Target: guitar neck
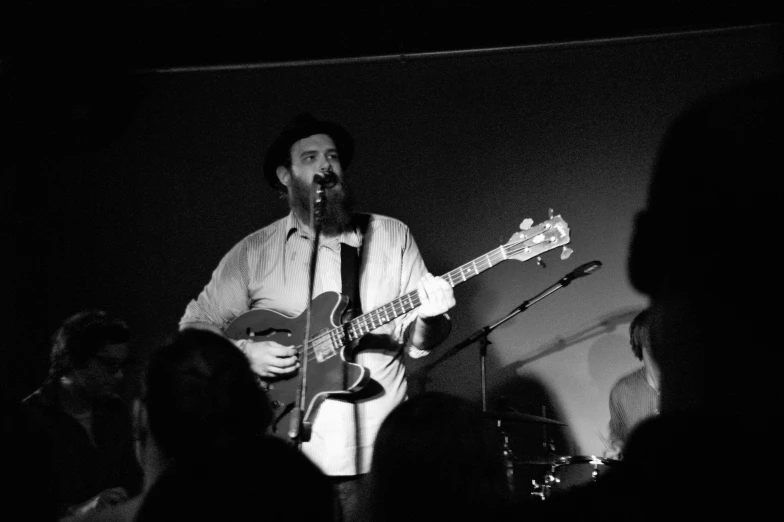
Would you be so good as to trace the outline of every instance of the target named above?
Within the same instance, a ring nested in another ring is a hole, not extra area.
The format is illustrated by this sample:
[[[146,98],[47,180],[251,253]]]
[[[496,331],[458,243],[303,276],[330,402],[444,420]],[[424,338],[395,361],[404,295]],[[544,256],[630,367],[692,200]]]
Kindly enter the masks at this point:
[[[342,331],[349,342],[356,340],[371,331],[418,307],[421,303],[417,291],[412,291],[400,297],[381,307],[358,317],[336,329]],[[491,268],[497,264],[507,259],[503,246],[495,249],[449,272],[441,277],[454,287]]]

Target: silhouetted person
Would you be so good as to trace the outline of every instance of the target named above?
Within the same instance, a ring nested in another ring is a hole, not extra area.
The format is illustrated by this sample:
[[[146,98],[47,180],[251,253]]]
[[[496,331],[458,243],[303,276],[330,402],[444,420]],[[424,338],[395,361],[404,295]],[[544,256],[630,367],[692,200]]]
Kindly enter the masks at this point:
[[[180,333],[173,343],[163,348],[152,357],[146,377],[144,398],[134,408],[139,441],[136,448],[145,473],[145,493],[137,517],[138,522],[157,520],[253,520],[261,519],[331,521],[335,504],[329,480],[318,468],[292,446],[266,434],[272,417],[270,406],[251,369],[248,359],[225,338],[209,331],[191,329]]]
[[[782,150],[782,82],[779,76],[715,95],[696,104],[675,121],[663,139],[649,191],[647,206],[637,217],[629,254],[628,272],[632,285],[650,298],[651,356],[660,368],[660,415],[641,423],[628,440],[623,465],[602,479],[551,504],[544,515],[546,520],[710,519],[743,518],[758,519],[776,511],[782,482],[778,468],[766,459],[777,447],[782,417],[781,354],[778,309],[771,301],[781,292],[779,261],[768,249],[780,208],[780,193],[773,184],[784,170]]]
[[[144,472],[144,487],[140,494],[124,503],[92,512],[67,522],[129,522],[137,520],[226,520],[257,519],[272,516],[297,520],[331,520],[335,506],[331,485],[314,464],[288,444],[267,435],[272,413],[268,400],[250,367],[248,359],[225,338],[209,331],[192,329],[180,333],[170,342],[153,353],[145,373],[142,397],[134,402],[134,430],[136,438],[136,454]]]
[[[30,429],[51,443],[37,451],[50,453],[55,476],[59,513],[66,514],[70,508],[89,500],[95,503],[110,504],[122,501],[139,490],[141,482],[141,472],[134,458],[130,418],[130,413],[117,393],[129,353],[130,330],[124,322],[101,311],[91,310],[78,313],[66,319],[53,337],[49,375],[41,387],[22,401],[22,408]]]
[[[364,520],[379,522],[451,520],[490,520],[498,514],[510,497],[502,451],[491,434],[480,408],[461,398],[434,392],[426,392],[407,401],[391,412],[380,428],[374,449],[374,454],[366,495],[367,503]]]

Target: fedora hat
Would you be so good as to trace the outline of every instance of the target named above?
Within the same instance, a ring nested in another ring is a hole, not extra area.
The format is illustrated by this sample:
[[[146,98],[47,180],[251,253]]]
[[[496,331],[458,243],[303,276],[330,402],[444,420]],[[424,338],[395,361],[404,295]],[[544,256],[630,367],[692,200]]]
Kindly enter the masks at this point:
[[[331,137],[334,142],[338,152],[342,168],[347,169],[351,162],[354,151],[354,143],[353,139],[346,129],[339,125],[331,122],[318,120],[309,113],[304,113],[299,115],[280,133],[267,150],[263,167],[263,174],[267,181],[275,190],[283,188],[276,173],[278,166],[289,164],[291,147],[299,140],[318,134],[325,134]]]

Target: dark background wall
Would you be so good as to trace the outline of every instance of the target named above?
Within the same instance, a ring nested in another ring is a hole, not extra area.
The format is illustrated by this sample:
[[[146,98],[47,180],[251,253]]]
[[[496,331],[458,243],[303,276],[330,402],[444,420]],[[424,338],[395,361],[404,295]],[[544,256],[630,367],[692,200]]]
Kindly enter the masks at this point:
[[[7,394],[16,399],[35,389],[47,371],[48,338],[65,317],[85,307],[103,308],[126,319],[134,329],[139,357],[174,332],[187,302],[198,294],[223,254],[240,239],[287,211],[261,179],[262,154],[281,126],[301,110],[342,122],[356,136],[357,154],[348,176],[363,209],[397,217],[410,225],[432,273],[442,274],[506,242],[525,217],[542,222],[551,208],[571,225],[573,256],[561,261],[556,251],[543,255],[547,268],[510,260],[456,288],[453,333],[434,355],[409,365],[412,393],[432,388],[480,399],[479,360],[476,345],[453,355],[448,349],[484,325],[490,325],[585,261],[601,260],[602,270],[561,290],[500,327],[490,337],[487,367],[489,406],[511,405],[521,412],[550,415],[569,424],[552,435],[564,454],[602,453],[608,418],[607,397],[613,381],[638,365],[628,347],[628,323],[646,301],[628,286],[625,259],[634,213],[642,207],[658,142],[672,116],[702,94],[781,70],[779,33],[768,26],[742,30],[584,45],[541,46],[504,53],[379,62],[182,72],[122,72],[103,62],[52,55],[19,59],[10,70],[11,116],[6,119],[7,217],[13,265],[8,273],[15,295],[7,301],[3,374]],[[692,234],[699,249],[699,228],[718,224],[701,222],[699,216],[684,216],[682,234]]]

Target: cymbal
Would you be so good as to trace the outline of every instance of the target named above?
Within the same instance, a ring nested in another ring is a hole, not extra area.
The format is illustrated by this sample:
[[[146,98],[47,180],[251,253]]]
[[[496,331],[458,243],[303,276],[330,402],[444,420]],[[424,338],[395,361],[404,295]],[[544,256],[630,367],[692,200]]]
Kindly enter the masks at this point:
[[[490,419],[508,422],[524,422],[548,424],[566,426],[566,424],[562,422],[544,417],[514,412],[510,412],[486,411],[485,416]]]

